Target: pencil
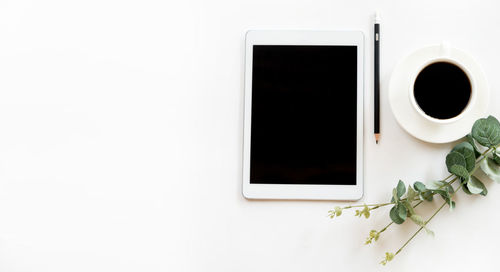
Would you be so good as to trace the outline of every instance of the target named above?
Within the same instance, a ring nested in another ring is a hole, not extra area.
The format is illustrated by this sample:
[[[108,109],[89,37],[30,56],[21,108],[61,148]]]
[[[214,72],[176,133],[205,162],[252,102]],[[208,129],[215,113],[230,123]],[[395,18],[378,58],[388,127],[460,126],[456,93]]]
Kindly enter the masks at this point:
[[[380,138],[380,49],[379,51],[380,45],[380,18],[378,12],[375,14],[374,33],[374,132],[377,145]]]

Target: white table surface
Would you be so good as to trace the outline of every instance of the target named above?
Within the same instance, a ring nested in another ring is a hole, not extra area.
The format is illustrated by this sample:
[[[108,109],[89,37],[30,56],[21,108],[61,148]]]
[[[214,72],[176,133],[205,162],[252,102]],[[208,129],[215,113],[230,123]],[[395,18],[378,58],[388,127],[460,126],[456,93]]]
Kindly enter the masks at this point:
[[[202,1],[120,1],[116,0],[54,1],[4,1],[0,7],[0,271],[414,271],[497,271],[500,185],[488,183],[489,195],[485,198],[458,194],[455,212],[444,210],[428,225],[436,234],[435,239],[422,233],[387,267],[377,265],[386,251],[395,251],[417,227],[411,223],[389,229],[374,246],[364,246],[363,242],[370,229],[383,227],[388,221],[387,210],[380,209],[368,220],[346,215],[333,221],[327,218],[327,210],[340,203],[322,201],[248,201],[241,196],[244,51],[244,32],[249,29],[360,29],[366,33],[366,181],[364,203],[389,200],[392,188],[400,178],[407,181],[440,179],[446,175],[444,158],[451,145],[426,144],[408,135],[397,124],[388,105],[387,88],[390,75],[397,62],[416,49],[445,40],[473,55],[482,66],[492,89],[491,102],[500,102],[499,1],[431,0],[409,1],[306,1],[302,0]],[[372,14],[378,8],[382,16],[382,141],[377,147],[374,142],[372,132]],[[500,117],[499,104],[490,106],[489,112]],[[419,211],[427,217],[440,203]]]

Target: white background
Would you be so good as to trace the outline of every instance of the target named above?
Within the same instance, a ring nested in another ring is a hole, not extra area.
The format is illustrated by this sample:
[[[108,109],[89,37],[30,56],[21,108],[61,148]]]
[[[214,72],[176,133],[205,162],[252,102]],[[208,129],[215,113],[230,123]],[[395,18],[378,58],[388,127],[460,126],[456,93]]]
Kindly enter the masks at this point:
[[[409,136],[397,124],[388,106],[387,88],[390,75],[397,62],[416,49],[445,40],[474,56],[484,69],[492,91],[490,113],[500,116],[500,57],[499,48],[500,4],[496,1],[372,1],[253,0],[249,1],[123,1],[112,0],[62,1],[9,0],[0,2],[0,271],[394,271],[461,271],[470,270],[495,271],[498,262],[500,186],[487,182],[490,192],[487,198],[458,195],[456,211],[443,210],[428,226],[436,232],[436,238],[421,234],[387,267],[377,265],[386,251],[395,251],[417,227],[412,222],[389,229],[374,246],[364,246],[363,242],[371,228],[380,229],[388,222],[387,209],[379,209],[368,221],[347,214],[333,221],[327,218],[327,211],[338,203],[315,201],[248,201],[241,196],[244,51],[244,34],[247,29],[305,29],[362,30],[366,33],[366,181],[364,203],[389,201],[391,189],[400,178],[406,181],[439,179],[445,176],[444,158],[451,145],[426,144]],[[378,8],[382,15],[382,142],[376,147],[372,134],[372,51],[372,14]],[[441,203],[419,210],[425,218]]]

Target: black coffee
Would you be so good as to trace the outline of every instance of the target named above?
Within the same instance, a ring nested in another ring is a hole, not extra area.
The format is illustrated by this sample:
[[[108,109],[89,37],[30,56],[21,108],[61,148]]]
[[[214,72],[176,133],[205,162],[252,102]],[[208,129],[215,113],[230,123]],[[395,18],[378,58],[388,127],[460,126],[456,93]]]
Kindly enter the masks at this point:
[[[462,69],[452,63],[444,62],[436,62],[425,67],[418,75],[415,80],[414,87],[414,97],[419,107],[429,116],[439,119],[449,119],[457,116],[465,109],[471,96],[471,84],[469,78]]]

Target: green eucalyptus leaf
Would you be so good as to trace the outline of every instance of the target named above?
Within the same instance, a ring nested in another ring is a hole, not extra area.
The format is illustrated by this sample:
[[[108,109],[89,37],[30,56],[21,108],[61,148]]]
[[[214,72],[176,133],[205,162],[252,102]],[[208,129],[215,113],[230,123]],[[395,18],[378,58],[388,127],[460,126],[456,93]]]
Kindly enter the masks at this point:
[[[439,194],[447,203],[450,207],[450,209],[453,209],[454,205],[450,195],[447,190],[433,190],[433,192]]]
[[[425,230],[427,234],[434,236],[434,232],[429,229],[426,227],[426,223],[421,216],[417,215],[418,214],[413,214],[410,218],[413,222],[419,226],[423,227]]]
[[[467,181],[467,187],[471,194],[479,194],[483,192],[486,188],[484,184],[477,178],[474,176],[470,176],[470,177]]]
[[[399,197],[397,195],[397,189],[395,188],[393,188],[392,195],[393,195],[391,201],[391,203],[395,203],[399,202]]]
[[[454,193],[454,190],[452,186],[446,182],[444,181],[430,181],[426,186],[427,189],[433,190],[437,190],[442,189],[447,190],[450,194]]]
[[[431,191],[426,191],[421,193],[420,194],[420,198],[421,200],[425,200],[431,202],[433,199],[433,192]]]
[[[449,168],[454,165],[460,165],[465,167],[466,165],[465,157],[460,153],[456,151],[452,151],[447,155],[446,160],[446,164],[448,168]]]
[[[480,195],[485,196],[488,194],[488,191],[486,187],[485,187],[481,193],[480,194]]]
[[[466,167],[467,165],[465,157],[460,153],[456,151],[452,151],[447,155],[446,160],[446,162],[447,168],[449,172],[458,176],[457,171],[459,174],[463,174],[463,171],[458,168],[461,167],[468,173],[467,169]],[[467,176],[468,178],[468,174],[467,173]]]
[[[417,181],[418,182],[415,182],[413,186],[416,191],[421,192],[425,192],[427,190],[425,185],[421,182]]]
[[[449,184],[448,183],[445,187],[445,190],[448,191],[449,194],[453,194],[454,192],[454,191],[453,187]]]
[[[432,181],[427,183],[426,186],[427,189],[434,190],[442,189],[446,184],[445,182],[441,181],[437,180],[439,181]]]
[[[468,179],[469,177],[469,173],[466,168],[460,165],[452,165],[450,169],[450,173],[454,174],[459,177],[464,179]]]
[[[403,219],[399,216],[398,207],[400,205],[394,205],[391,209],[389,214],[392,221],[397,224],[402,224],[405,220]]]
[[[493,154],[493,158],[492,158],[494,162],[498,165],[500,165],[500,154],[499,156],[496,152],[494,153]]]
[[[454,147],[454,148],[451,150],[459,153],[464,156],[465,162],[465,166],[468,172],[470,172],[474,169],[476,157],[475,158],[474,148],[470,143],[466,142],[462,142]]]
[[[476,121],[473,126],[472,131],[472,137],[480,144],[486,147],[493,147],[500,144],[500,124],[498,120],[492,116],[487,117],[489,118],[482,118]]]
[[[433,192],[438,194],[442,196],[443,199],[447,201],[450,197],[449,193],[445,190],[433,190]]]
[[[397,190],[397,195],[399,199],[405,194],[406,190],[405,184],[400,180],[399,181],[396,188]]]
[[[402,203],[406,209],[408,213],[408,216],[412,216],[410,215],[415,214],[415,212],[412,206],[410,201],[406,200],[403,202]]]
[[[411,201],[419,194],[410,186],[408,186],[407,195],[407,199]]]
[[[490,158],[486,158],[480,163],[480,167],[483,172],[491,179],[496,182],[500,183],[500,166],[499,166]]]
[[[462,189],[466,194],[471,195],[472,195],[472,194],[467,187],[467,184],[463,184],[462,187]]]
[[[410,219],[416,224],[420,226],[425,226],[425,222],[421,216],[417,214],[414,214],[410,216]]]
[[[398,214],[398,215],[403,221],[406,220],[407,216],[407,210],[405,206],[400,204],[399,204],[397,208]]]
[[[468,134],[466,137],[467,142],[472,146],[474,150],[475,158],[478,158],[481,154],[476,146],[474,142],[474,140],[471,134]]]

